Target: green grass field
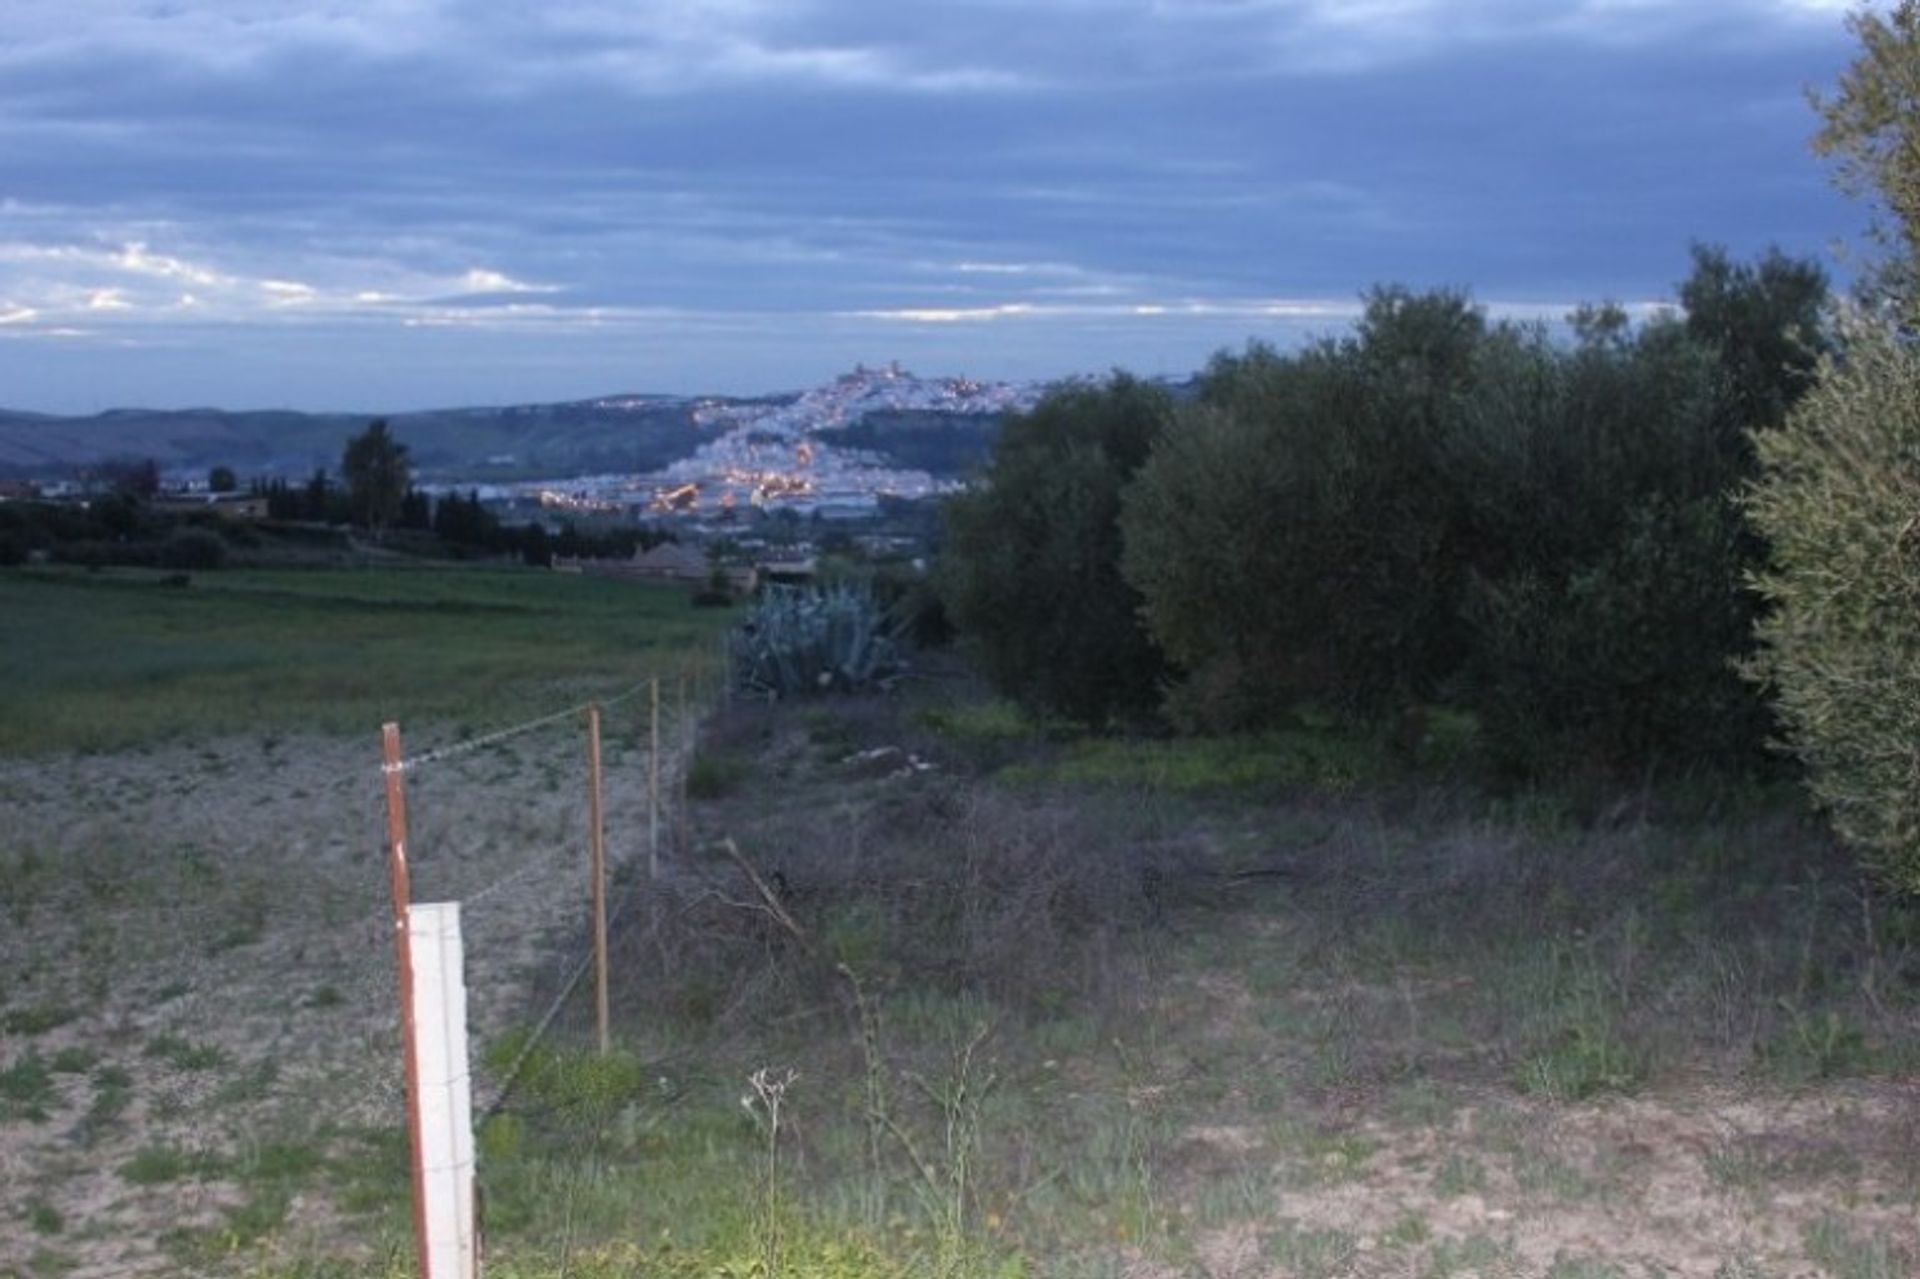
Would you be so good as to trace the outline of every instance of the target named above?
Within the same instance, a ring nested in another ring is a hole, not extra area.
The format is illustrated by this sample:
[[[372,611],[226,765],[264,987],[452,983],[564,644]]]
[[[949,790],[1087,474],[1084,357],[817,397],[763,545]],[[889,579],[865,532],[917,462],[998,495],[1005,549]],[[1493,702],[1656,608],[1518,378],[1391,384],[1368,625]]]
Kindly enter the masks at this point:
[[[68,750],[107,751],[156,742],[247,732],[368,733],[385,721],[458,723],[478,727],[621,691],[641,679],[714,664],[724,613],[691,609],[683,590],[536,571],[442,568],[232,572],[195,575],[184,590],[147,571],[16,571],[0,574],[0,756],[21,756]]]

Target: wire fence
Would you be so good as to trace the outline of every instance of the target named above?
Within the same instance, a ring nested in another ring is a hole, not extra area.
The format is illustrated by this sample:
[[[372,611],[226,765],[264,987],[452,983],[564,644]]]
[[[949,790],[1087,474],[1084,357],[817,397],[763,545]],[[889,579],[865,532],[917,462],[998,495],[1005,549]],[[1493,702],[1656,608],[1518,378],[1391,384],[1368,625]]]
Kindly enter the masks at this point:
[[[643,680],[610,696],[405,755],[394,770],[404,776],[411,900],[461,902],[468,968],[470,1053],[476,1064],[495,1061],[487,1049],[509,1031],[528,1028],[508,1065],[479,1066],[475,1099],[483,1111],[498,1107],[592,966],[592,812],[598,810],[605,838],[605,873],[611,895],[610,927],[670,851],[698,720],[712,700],[716,681],[690,670]],[[589,720],[597,717],[600,769],[590,769]]]
[[[393,1135],[405,1104],[392,906],[384,860],[386,771],[372,726],[355,738],[272,730],[154,742],[131,750],[0,762],[0,1069],[59,1061],[76,1074],[37,1105],[52,1135],[26,1152],[23,1175],[54,1177],[58,1150],[80,1149],[97,1173],[103,1227],[137,1233],[140,1206],[119,1192],[115,1171],[148,1147],[234,1158],[265,1143],[303,1142],[344,1154]],[[580,1011],[591,936],[588,707],[599,709],[608,908],[613,929],[645,902],[650,870],[670,876],[698,723],[724,699],[724,656],[704,652],[662,660],[657,675],[606,686],[574,685],[551,711],[467,729],[436,721],[408,729],[398,768],[409,806],[412,901],[462,903],[476,1112],[504,1104],[523,1065]],[[181,1182],[179,1213],[190,1215],[207,1192]],[[0,1240],[0,1270],[19,1261]]]

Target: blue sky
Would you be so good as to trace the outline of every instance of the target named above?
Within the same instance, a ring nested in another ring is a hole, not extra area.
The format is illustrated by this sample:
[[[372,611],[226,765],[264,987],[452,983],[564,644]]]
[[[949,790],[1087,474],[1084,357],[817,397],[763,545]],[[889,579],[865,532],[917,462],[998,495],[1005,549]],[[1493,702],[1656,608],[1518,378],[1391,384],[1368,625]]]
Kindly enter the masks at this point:
[[[1693,240],[1821,257],[1862,231],[1867,212],[1835,195],[1805,143],[1815,124],[1804,90],[1830,86],[1852,53],[1840,0],[430,0],[9,0],[0,10],[0,406],[70,412],[133,404],[394,411],[427,406],[575,398],[616,391],[749,392],[806,387],[862,361],[989,378],[1053,377],[1123,366],[1144,374],[1185,372],[1253,336],[1284,344],[1344,326],[1371,283],[1465,286],[1495,314],[1555,315],[1582,299],[1653,305],[1671,297]]]

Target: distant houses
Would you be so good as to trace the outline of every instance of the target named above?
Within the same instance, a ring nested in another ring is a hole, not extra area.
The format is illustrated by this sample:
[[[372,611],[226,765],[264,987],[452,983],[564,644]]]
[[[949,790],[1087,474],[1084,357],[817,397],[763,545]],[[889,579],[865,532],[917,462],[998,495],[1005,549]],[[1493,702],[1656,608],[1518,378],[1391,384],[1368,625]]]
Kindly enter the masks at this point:
[[[269,516],[268,499],[264,494],[242,492],[206,493],[198,492],[162,492],[150,500],[150,509],[161,514],[183,514],[212,513],[228,519],[243,520],[263,520]]]
[[[805,584],[814,580],[818,566],[813,558],[763,562],[755,565],[715,565],[704,548],[691,543],[663,542],[636,552],[628,560],[557,557],[553,562],[554,570],[627,580],[683,585],[698,590],[713,586],[716,571],[724,576],[729,591],[736,595],[751,595],[762,583]]]

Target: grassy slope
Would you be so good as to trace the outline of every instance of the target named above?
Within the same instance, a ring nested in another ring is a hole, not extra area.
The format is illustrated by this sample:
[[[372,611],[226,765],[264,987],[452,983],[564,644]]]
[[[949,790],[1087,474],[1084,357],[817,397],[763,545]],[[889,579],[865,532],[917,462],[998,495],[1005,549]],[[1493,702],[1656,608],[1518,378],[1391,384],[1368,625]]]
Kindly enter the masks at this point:
[[[699,837],[731,836],[778,881],[819,954],[792,945],[724,859],[696,856],[671,868],[656,911],[617,938],[618,1053],[594,1058],[578,998],[509,1107],[480,1130],[493,1274],[708,1274],[699,1256],[844,1279],[889,1271],[850,1242],[875,1237],[906,1273],[1025,1271],[1033,1275],[1606,1276],[1680,1272],[1766,1279],[1810,1272],[1870,1279],[1910,1274],[1920,1196],[1910,1095],[1920,1033],[1920,924],[1909,909],[1863,895],[1815,828],[1763,809],[1665,820],[1644,805],[1580,815],[1550,795],[1493,801],[1452,784],[1399,778],[1365,746],[1318,734],[1248,743],[1047,742],[1015,717],[977,707],[822,702],[710,724]],[[108,749],[233,730],[365,732],[385,717],[488,725],[621,687],[711,634],[678,594],[533,573],[388,571],[202,574],[183,592],[140,574],[0,575],[0,753]],[[364,1152],[266,1146],[218,1174],[251,1195],[219,1229],[190,1233],[177,1255],[294,1275],[395,1273],[378,1255],[404,1255],[403,1151],[376,1132]],[[740,1103],[752,1070],[795,1067],[779,1142]],[[345,1214],[324,1244],[277,1244],[296,1190]],[[51,1105],[60,1065],[49,1045],[45,1080],[15,1064],[0,1081],[5,1106]],[[882,1018],[869,1056],[833,958],[863,973]],[[881,1083],[891,1122],[874,1165],[864,1086]],[[8,1033],[38,1044],[51,1007],[19,1004]],[[212,1177],[150,1156],[118,1179]],[[16,1220],[66,1248],[55,1212]],[[541,787],[539,776],[509,768],[493,786]],[[483,1074],[514,1053],[511,1039],[483,1054]]]
[[[817,1260],[810,1240],[879,1238],[904,1272],[1059,1275],[1518,1276],[1600,1279],[1672,1273],[1743,1279],[1896,1279],[1920,1253],[1909,1084],[1920,1055],[1920,915],[1863,890],[1817,825],[1776,799],[1669,808],[1653,793],[1585,815],[1552,794],[1493,799],[1459,782],[1401,775],[1364,745],[1319,732],[1247,742],[1045,742],[994,710],[826,702],[735,713],[708,726],[704,835],[734,837],[776,883],[815,953],[773,926],[734,867],[713,856],[679,868],[655,924],[622,937],[621,1052],[601,1063],[563,1034],[514,1106],[481,1132],[496,1256],[520,1260],[516,1275],[675,1273],[657,1241],[746,1264],[775,1243],[787,1274],[852,1278],[891,1270]],[[748,1075],[794,1069],[777,1150]],[[836,959],[861,972],[881,1017],[867,1045]],[[865,1080],[877,1079],[889,1116],[875,1175]]]
[[[684,592],[591,578],[512,570],[366,569],[329,571],[237,571],[196,575],[187,589],[161,586],[161,575],[141,571],[0,573],[0,755],[114,750],[153,741],[251,731],[371,732],[387,719],[450,721],[478,726],[618,691],[633,681],[711,654],[717,620],[689,609]]]

